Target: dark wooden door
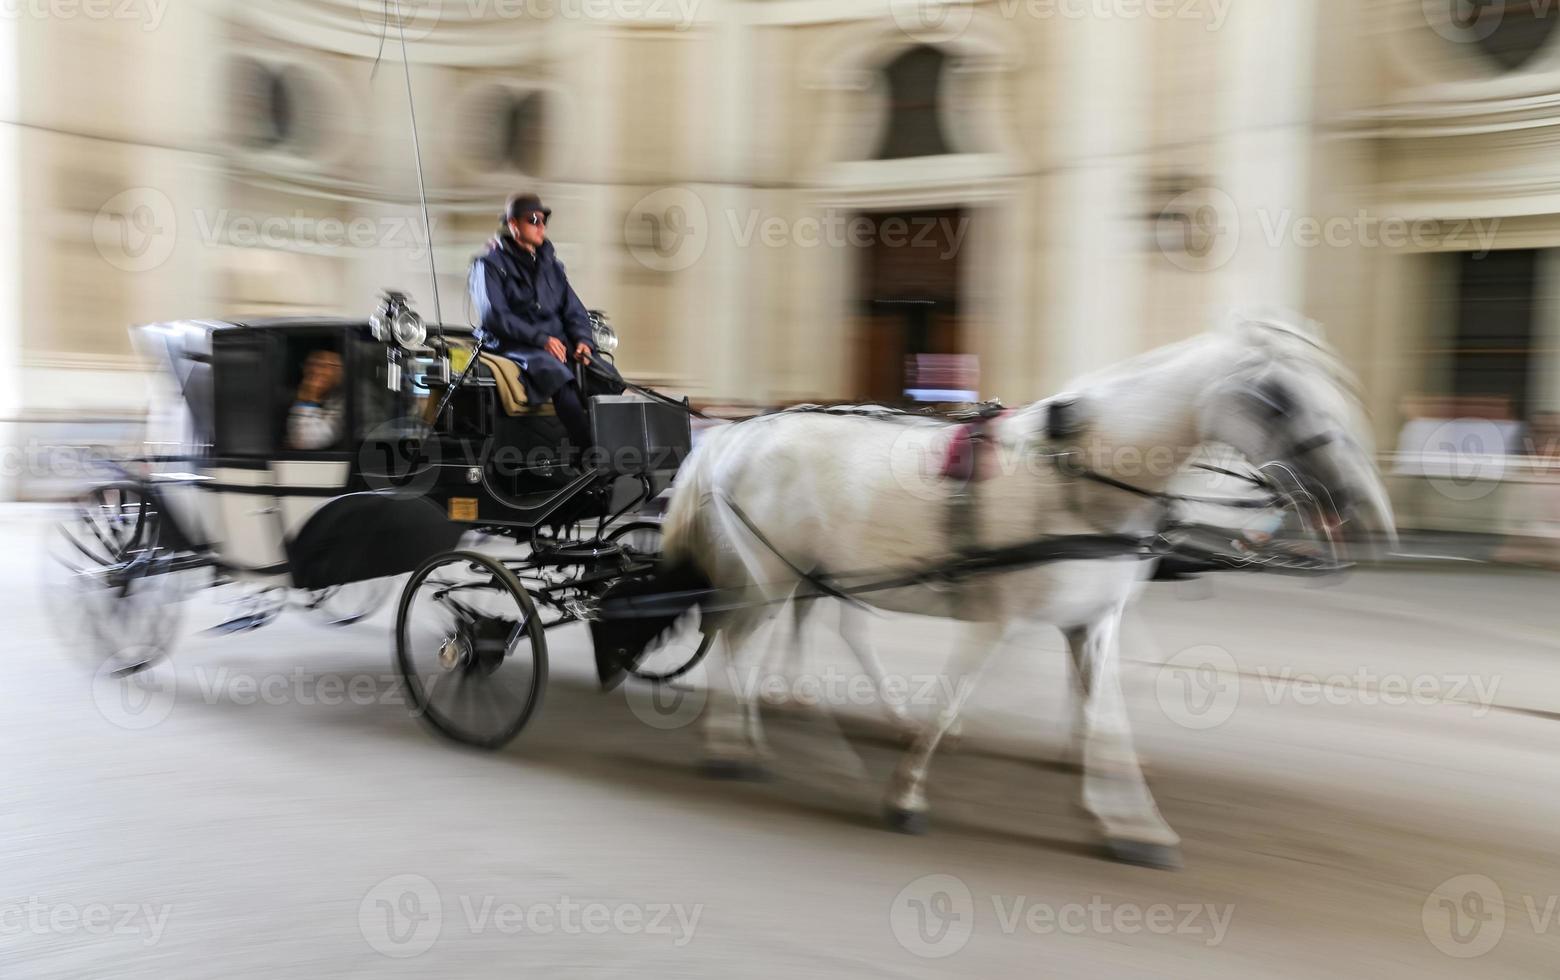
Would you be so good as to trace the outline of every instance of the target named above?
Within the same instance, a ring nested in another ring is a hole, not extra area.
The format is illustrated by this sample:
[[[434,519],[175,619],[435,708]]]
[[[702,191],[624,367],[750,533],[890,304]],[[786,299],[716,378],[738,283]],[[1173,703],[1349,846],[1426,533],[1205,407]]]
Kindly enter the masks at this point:
[[[919,359],[927,355],[958,355],[966,351],[960,309],[961,269],[969,219],[968,212],[958,208],[910,212],[874,212],[857,216],[870,224],[871,234],[861,259],[860,303],[855,347],[857,391],[863,399],[891,404],[904,403]]]
[[[1534,342],[1539,251],[1520,249],[1495,251],[1477,257],[1472,254],[1456,254],[1458,293],[1456,327],[1451,353],[1453,394],[1463,398],[1498,395],[1508,401],[1513,418],[1525,418],[1528,406]]]

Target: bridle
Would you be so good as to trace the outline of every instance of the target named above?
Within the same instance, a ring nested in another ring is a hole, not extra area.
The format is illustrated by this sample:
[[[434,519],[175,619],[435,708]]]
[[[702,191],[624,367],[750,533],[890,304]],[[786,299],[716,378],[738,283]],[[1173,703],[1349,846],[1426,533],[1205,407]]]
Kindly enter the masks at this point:
[[[1215,497],[1148,489],[1091,468],[1082,461],[1082,453],[1075,449],[1048,454],[1059,473],[1158,503],[1163,509],[1163,525],[1172,524],[1172,507],[1177,504],[1203,505],[1258,510],[1280,507],[1290,502],[1292,495],[1261,471],[1274,466],[1288,474],[1291,483],[1314,499],[1325,500],[1327,509],[1334,514],[1340,513],[1327,487],[1310,475],[1301,462],[1306,457],[1344,438],[1340,428],[1334,427],[1304,438],[1289,440],[1277,454],[1279,458],[1252,472],[1242,472],[1210,464],[1194,463],[1195,468],[1239,480],[1262,492],[1258,497]],[[1263,384],[1254,381],[1243,383],[1238,393],[1254,402],[1269,419],[1280,419],[1294,414],[1295,404],[1287,389],[1276,383]],[[1047,436],[1054,440],[1075,436],[1085,428],[1076,419],[1068,418],[1060,423],[1054,416],[1047,420]],[[1047,410],[1070,413],[1075,403],[1064,399]],[[1074,499],[1073,510],[1079,510]]]

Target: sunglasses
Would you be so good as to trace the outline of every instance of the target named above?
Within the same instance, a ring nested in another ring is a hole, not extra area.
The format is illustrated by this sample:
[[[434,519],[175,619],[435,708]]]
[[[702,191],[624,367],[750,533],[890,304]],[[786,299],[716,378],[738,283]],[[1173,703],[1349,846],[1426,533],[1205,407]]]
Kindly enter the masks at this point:
[[[544,227],[547,223],[547,217],[537,211],[526,216],[523,220],[526,224],[538,227]]]

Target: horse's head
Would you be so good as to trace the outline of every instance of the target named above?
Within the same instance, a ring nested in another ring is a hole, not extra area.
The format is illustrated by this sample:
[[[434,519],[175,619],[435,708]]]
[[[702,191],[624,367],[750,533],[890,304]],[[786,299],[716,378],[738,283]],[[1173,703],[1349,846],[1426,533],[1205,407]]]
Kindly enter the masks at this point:
[[[1375,463],[1373,443],[1357,391],[1357,382],[1320,338],[1314,324],[1285,317],[1239,318],[1225,333],[1234,350],[1234,369],[1208,390],[1199,407],[1199,425],[1204,439],[1228,444],[1259,464],[1271,464],[1310,496],[1347,539],[1369,546],[1397,544],[1391,504]]]

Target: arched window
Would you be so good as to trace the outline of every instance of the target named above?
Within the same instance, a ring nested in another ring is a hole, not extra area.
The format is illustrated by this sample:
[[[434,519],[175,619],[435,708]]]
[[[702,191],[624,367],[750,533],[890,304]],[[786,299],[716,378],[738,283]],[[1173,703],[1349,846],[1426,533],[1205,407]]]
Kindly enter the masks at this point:
[[[314,138],[304,123],[310,100],[317,95],[302,71],[293,66],[276,66],[251,58],[237,58],[232,66],[232,88],[233,122],[238,142],[249,148],[284,151],[301,155],[310,149]]]
[[[1505,70],[1513,70],[1525,64],[1548,45],[1560,20],[1560,11],[1553,4],[1528,0],[1450,0],[1454,25],[1476,40],[1485,54]]]
[[[293,136],[294,120],[293,94],[286,76],[280,72],[274,72],[269,75],[265,103],[266,116],[262,124],[264,140],[269,144],[273,145],[287,142]]]
[[[889,122],[883,141],[874,159],[887,160],[940,155],[953,152],[943,130],[940,113],[943,76],[948,58],[939,48],[924,45],[908,49],[885,66],[883,75],[889,89]]]
[[[545,159],[545,144],[546,100],[542,93],[534,92],[526,94],[516,94],[500,102],[499,138],[496,163],[500,166],[513,168],[525,174],[537,175],[542,172]]]

